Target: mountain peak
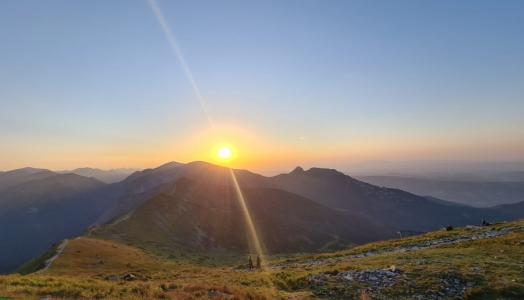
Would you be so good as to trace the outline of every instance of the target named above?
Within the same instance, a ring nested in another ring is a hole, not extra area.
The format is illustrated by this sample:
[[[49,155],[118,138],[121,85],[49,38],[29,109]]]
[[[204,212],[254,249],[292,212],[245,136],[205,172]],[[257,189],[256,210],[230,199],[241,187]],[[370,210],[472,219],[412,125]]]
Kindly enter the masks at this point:
[[[155,168],[156,169],[168,169],[178,167],[184,164],[174,161],[163,164],[163,165],[160,166]]]
[[[307,172],[312,175],[323,176],[343,176],[345,177],[348,176],[335,169],[325,168],[312,167],[314,168],[309,169]]]
[[[299,166],[298,166],[289,174],[300,174],[305,172],[303,168]]]
[[[29,167],[23,167],[25,168],[21,168],[7,171],[3,172],[3,174],[22,175],[29,175],[43,172],[47,172],[52,173],[52,171],[45,169]]]

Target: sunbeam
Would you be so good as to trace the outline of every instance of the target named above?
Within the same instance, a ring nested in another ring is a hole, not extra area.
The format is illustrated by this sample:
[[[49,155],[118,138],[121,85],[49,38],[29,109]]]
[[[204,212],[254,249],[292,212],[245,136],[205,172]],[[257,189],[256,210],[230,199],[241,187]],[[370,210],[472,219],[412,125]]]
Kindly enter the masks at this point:
[[[209,124],[213,129],[214,123],[209,114],[205,100],[201,93],[199,88],[190,69],[178,44],[173,33],[169,27],[167,21],[162,13],[160,8],[155,0],[148,0],[149,5],[154,13],[157,20],[162,29],[171,48],[179,62],[183,70],[185,75],[190,83],[194,93],[202,109]]]
[[[169,27],[165,18],[160,8],[155,0],[148,0],[149,5],[154,13],[156,18],[160,25],[173,52],[181,65],[185,75],[190,83],[194,93],[202,109],[211,128],[215,128],[209,113],[207,107],[204,97],[203,97],[191,71],[177,42],[173,33]],[[264,255],[263,247],[257,232],[256,228],[242,192],[233,170],[229,169],[236,193],[237,199],[241,207],[248,228],[249,238],[249,245],[261,259],[261,264],[264,271],[266,271],[266,261]],[[230,159],[231,155],[231,150],[228,148],[220,148],[218,155],[223,159]]]
[[[235,175],[233,169],[229,169],[231,175],[232,181],[237,195],[237,199],[242,209],[243,214],[247,225],[250,239],[249,244],[253,249],[257,255],[261,258],[263,267],[265,262],[264,258],[262,245],[259,238],[255,225],[253,221],[242,192]]]

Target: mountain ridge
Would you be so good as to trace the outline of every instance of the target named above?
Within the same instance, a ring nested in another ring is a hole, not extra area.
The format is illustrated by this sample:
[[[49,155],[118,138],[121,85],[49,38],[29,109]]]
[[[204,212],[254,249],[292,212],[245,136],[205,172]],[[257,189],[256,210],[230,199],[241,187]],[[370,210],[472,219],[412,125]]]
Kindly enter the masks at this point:
[[[231,185],[222,185],[203,183],[183,177],[177,180],[169,189],[143,203],[123,218],[114,223],[103,226],[91,232],[95,237],[116,238],[123,238],[126,242],[137,245],[151,243],[172,249],[182,245],[206,250],[213,249],[232,249],[243,252],[248,251],[248,227],[235,190]],[[262,240],[266,241],[267,250],[271,253],[309,251],[321,248],[325,244],[336,244],[340,247],[352,243],[361,243],[391,236],[393,233],[377,226],[357,215],[343,214],[318,204],[313,201],[285,191],[269,188],[251,187],[242,190],[246,204],[258,230]]]
[[[300,213],[301,204],[313,211],[314,205],[319,205],[318,213],[325,221],[318,223],[319,230],[311,229],[309,225],[302,230],[305,236],[315,237],[308,247],[301,239],[284,238],[268,246],[275,251],[313,250],[327,243],[333,234],[340,237],[339,246],[393,237],[396,231],[424,232],[438,229],[449,225],[456,226],[480,223],[483,219],[494,221],[519,217],[510,208],[496,209],[481,209],[464,206],[453,206],[445,201],[418,196],[401,190],[378,187],[358,180],[334,169],[320,168],[303,169],[298,167],[288,173],[267,177],[245,170],[228,168],[201,161],[187,163],[169,162],[158,167],[135,172],[122,181],[111,184],[102,184],[79,194],[70,201],[61,201],[57,204],[49,204],[48,210],[34,210],[29,206],[19,211],[11,220],[20,219],[23,212],[40,212],[27,219],[29,224],[52,224],[49,234],[53,236],[48,240],[38,240],[42,248],[34,247],[35,253],[43,248],[64,238],[80,234],[90,226],[104,227],[135,211],[149,202],[159,204],[154,199],[163,194],[169,194],[174,184],[181,179],[190,180],[203,189],[201,198],[193,198],[188,194],[189,199],[194,199],[196,204],[212,197],[205,189],[216,190],[216,186],[232,191],[234,184],[231,176],[234,175],[242,191],[246,191],[247,203],[257,198],[261,205],[258,209],[260,220],[254,218],[255,223],[270,219],[263,205],[274,206],[275,221],[282,229],[280,236],[300,236],[300,216],[286,219],[279,208],[286,203],[294,203],[295,209],[289,209],[292,215]],[[191,204],[194,214],[209,216],[200,220],[203,224],[211,222],[213,217],[208,208],[197,208]],[[188,223],[195,226],[187,230],[193,238],[199,224]],[[68,219],[68,231],[64,231],[58,226]],[[229,231],[225,229],[218,232],[216,238],[226,236]],[[61,174],[70,178],[87,178],[79,175]],[[213,240],[213,231],[207,230],[208,240]],[[43,219],[33,217],[42,215],[43,211],[49,216]],[[163,214],[162,207],[158,206],[155,213]],[[329,225],[329,221],[338,222],[339,227]],[[164,237],[159,236],[157,242],[165,243]],[[350,225],[352,219],[359,220],[358,224]],[[175,226],[184,227],[176,221],[171,220]],[[176,202],[184,198],[180,196],[172,200]],[[268,195],[265,202],[260,195]],[[274,203],[273,199],[281,199],[280,203]],[[228,198],[228,203],[233,204],[232,198]],[[284,230],[289,224],[289,233]],[[228,244],[225,237],[222,244]],[[235,244],[240,245],[240,241],[236,239]],[[237,208],[235,218],[239,218]],[[82,218],[77,216],[82,211]],[[195,246],[189,243],[185,246]],[[269,226],[262,224],[262,228]]]
[[[502,204],[507,204],[516,203],[524,200],[524,181],[473,181],[418,177],[396,176],[360,176],[359,179],[372,184],[392,188],[397,188],[417,194],[430,196],[476,207],[490,207]]]

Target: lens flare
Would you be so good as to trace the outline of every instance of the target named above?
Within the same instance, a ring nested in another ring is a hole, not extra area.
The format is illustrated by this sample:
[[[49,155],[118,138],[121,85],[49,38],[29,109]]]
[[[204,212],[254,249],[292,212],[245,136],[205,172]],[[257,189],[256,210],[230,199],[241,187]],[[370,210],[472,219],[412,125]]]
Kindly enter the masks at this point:
[[[211,118],[207,108],[206,102],[200,91],[189,66],[185,59],[183,54],[174,35],[169,26],[160,8],[155,0],[147,0],[160,26],[161,27],[172,50],[180,64],[183,70],[185,75],[188,80],[199,103],[202,109],[210,127],[213,128],[214,124]]]
[[[148,0],[148,2],[174,54],[180,63],[182,68],[205,115],[209,125],[212,129],[215,128],[214,124],[209,114],[205,100],[201,93],[199,88],[175,38],[163,14],[155,0]],[[258,255],[261,260],[262,271],[267,274],[268,283],[270,287],[274,288],[272,281],[270,280],[267,266],[262,244],[260,240],[254,223],[250,213],[243,194],[241,190],[235,175],[233,169],[229,169],[236,195],[248,228],[250,252]],[[221,147],[215,155],[223,161],[228,161],[232,159],[234,154],[230,147]]]
[[[242,210],[246,223],[248,227],[249,237],[250,237],[249,244],[251,248],[251,252],[255,252],[260,258],[262,263],[262,267],[265,268],[265,260],[263,248],[258,235],[255,225],[253,221],[245,200],[244,196],[241,190],[236,177],[234,173],[233,169],[229,169],[234,187],[237,195],[237,199]]]

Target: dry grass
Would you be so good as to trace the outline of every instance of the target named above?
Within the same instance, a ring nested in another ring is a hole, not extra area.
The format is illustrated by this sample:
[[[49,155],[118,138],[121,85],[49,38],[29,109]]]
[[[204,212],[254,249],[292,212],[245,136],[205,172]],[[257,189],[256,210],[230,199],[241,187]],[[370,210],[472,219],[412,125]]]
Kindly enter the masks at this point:
[[[405,253],[384,254],[356,259],[344,259],[330,264],[296,267],[290,263],[286,269],[263,272],[249,272],[234,265],[227,266],[217,261],[217,267],[154,255],[137,248],[112,241],[84,237],[72,240],[50,269],[41,274],[0,276],[0,297],[37,299],[44,296],[72,299],[194,299],[283,299],[313,299],[317,290],[307,282],[308,276],[316,274],[333,274],[349,270],[364,270],[381,269],[394,265],[402,271],[401,280],[393,288],[383,289],[384,296],[388,298],[405,297],[438,288],[440,278],[450,276],[473,284],[466,291],[465,297],[473,299],[524,299],[524,233],[522,229],[507,235],[491,239],[474,241]],[[270,263],[302,262],[333,257],[339,258],[369,251],[382,251],[396,247],[409,245],[449,236],[473,234],[472,230],[460,229],[449,232],[442,231],[408,239],[379,242],[338,252],[319,255],[306,255],[275,259]],[[327,287],[345,295],[351,295],[364,299],[370,296],[363,291],[351,290],[337,282],[331,282]],[[522,222],[503,224],[475,231],[476,233],[493,228],[498,229],[508,226],[524,226]],[[123,275],[133,273],[137,278],[131,281],[122,280]]]
[[[201,265],[182,263],[152,256],[139,249],[115,242],[90,238],[78,238],[71,241],[61,255],[46,272],[40,274],[0,276],[0,296],[5,297],[37,298],[45,296],[69,298],[126,299],[148,299],[152,298],[165,299],[207,299],[212,296],[216,299],[272,299],[285,297],[283,293],[274,289],[267,276],[260,272],[247,272],[230,267],[209,267]],[[122,280],[126,274],[136,275],[136,280],[128,281]]]

